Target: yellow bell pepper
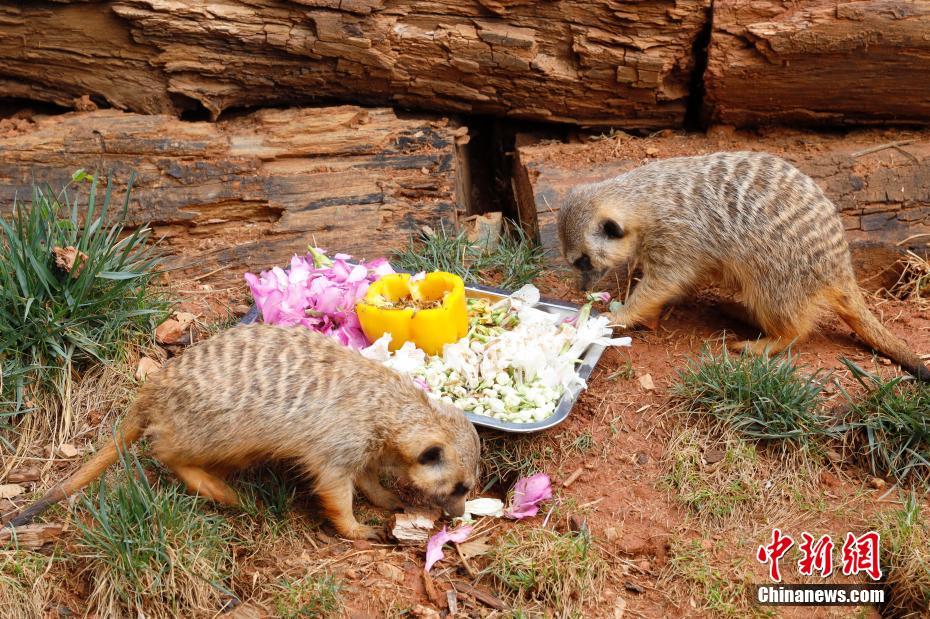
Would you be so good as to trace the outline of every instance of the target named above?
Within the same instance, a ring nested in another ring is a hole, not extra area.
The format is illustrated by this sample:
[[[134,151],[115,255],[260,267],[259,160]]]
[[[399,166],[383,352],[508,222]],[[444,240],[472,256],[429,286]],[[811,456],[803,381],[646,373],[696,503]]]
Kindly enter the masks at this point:
[[[430,355],[441,354],[444,344],[457,341],[467,334],[468,322],[464,281],[456,275],[445,272],[431,272],[418,281],[411,281],[411,276],[405,273],[386,275],[371,284],[364,299],[357,304],[356,309],[363,332],[372,343],[386,333],[391,333],[392,337],[388,350],[395,351],[408,341],[413,341],[416,346]],[[429,303],[442,300],[441,306],[427,309],[403,308],[384,308],[379,300],[397,303],[409,298]]]

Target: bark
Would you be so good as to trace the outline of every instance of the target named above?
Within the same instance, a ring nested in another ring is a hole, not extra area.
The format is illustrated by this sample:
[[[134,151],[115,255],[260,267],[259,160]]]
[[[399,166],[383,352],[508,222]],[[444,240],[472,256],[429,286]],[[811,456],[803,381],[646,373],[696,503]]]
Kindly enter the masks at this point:
[[[423,225],[437,226],[440,219],[455,217],[456,139],[466,139],[467,129],[453,127],[446,119],[400,119],[390,110],[343,106],[329,108],[265,110],[220,123],[187,122],[163,115],[142,115],[109,110],[0,122],[0,211],[8,211],[15,196],[30,197],[32,179],[59,187],[79,168],[111,173],[120,202],[131,171],[136,173],[128,215],[131,226],[151,222],[167,250],[177,254],[174,264],[190,264],[199,274],[221,268],[228,276],[241,277],[241,271],[286,263],[294,252],[303,253],[311,241],[329,250],[372,258],[404,245]]]
[[[703,154],[723,150],[751,150],[766,151],[784,158],[812,177],[834,202],[839,210],[854,250],[854,260],[862,273],[872,273],[888,266],[901,251],[895,244],[924,243],[930,230],[930,130],[897,132],[862,129],[844,136],[779,130],[761,135],[719,127],[706,135],[665,132],[646,138],[638,138],[623,134],[610,138],[574,144],[537,143],[532,135],[520,134],[517,144],[516,187],[521,220],[533,234],[538,230],[542,243],[557,260],[559,255],[556,221],[559,209],[569,189],[577,184],[602,180],[658,158]]]
[[[714,4],[713,28],[705,76],[706,100],[712,121],[738,125],[754,125],[777,122],[832,125],[856,123],[928,123],[930,114],[930,3],[907,0],[812,0],[804,2],[783,2],[779,0],[717,0]]]
[[[591,125],[620,124],[629,127],[679,126],[683,121],[694,60],[691,47],[708,20],[710,0],[642,0],[633,4],[607,0],[465,0],[122,0],[51,3],[23,3],[0,0],[0,85],[10,95],[71,106],[83,94],[117,108],[148,113],[178,113],[198,102],[215,118],[228,108],[325,100],[486,114]]]

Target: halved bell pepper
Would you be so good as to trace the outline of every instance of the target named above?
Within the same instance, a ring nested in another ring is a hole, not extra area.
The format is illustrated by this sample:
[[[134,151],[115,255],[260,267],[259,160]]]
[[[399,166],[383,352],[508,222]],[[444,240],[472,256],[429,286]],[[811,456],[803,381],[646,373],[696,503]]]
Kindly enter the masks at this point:
[[[467,334],[468,321],[464,283],[457,275],[445,272],[431,272],[421,279],[412,281],[410,274],[402,273],[383,276],[370,285],[364,299],[357,304],[356,310],[363,331],[368,339],[373,342],[389,331],[392,337],[388,350],[394,351],[400,348],[405,342],[410,341],[430,355],[441,354],[444,344],[457,341]],[[402,308],[387,308],[379,306],[379,299],[397,303],[408,298],[417,299],[426,302],[442,301],[442,306],[428,309]]]

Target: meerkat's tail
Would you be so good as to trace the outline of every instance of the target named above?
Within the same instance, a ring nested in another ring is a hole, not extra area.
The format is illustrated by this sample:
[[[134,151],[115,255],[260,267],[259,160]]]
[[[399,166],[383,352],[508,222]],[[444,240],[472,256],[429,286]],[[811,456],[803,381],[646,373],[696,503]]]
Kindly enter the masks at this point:
[[[910,350],[905,343],[890,332],[872,313],[867,306],[862,293],[854,279],[850,278],[846,285],[832,290],[828,297],[829,304],[837,313],[867,345],[888,357],[912,375],[922,381],[930,381],[930,371],[917,354]]]
[[[102,475],[106,468],[115,463],[123,451],[140,437],[145,425],[143,417],[136,413],[131,413],[115,432],[113,439],[102,448],[70,477],[54,486],[40,499],[20,512],[3,516],[0,523],[7,527],[24,526],[55,504],[80,490]]]

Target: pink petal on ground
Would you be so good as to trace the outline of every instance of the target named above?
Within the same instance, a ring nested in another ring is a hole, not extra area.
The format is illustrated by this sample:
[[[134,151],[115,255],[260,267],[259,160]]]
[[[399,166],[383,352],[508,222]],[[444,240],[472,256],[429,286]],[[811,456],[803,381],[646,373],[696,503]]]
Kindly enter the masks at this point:
[[[389,274],[393,274],[395,272],[386,258],[379,258],[369,262],[365,265],[372,273],[378,277]]]
[[[474,528],[470,526],[462,526],[449,533],[446,527],[431,537],[427,544],[426,556],[424,570],[428,572],[434,564],[444,557],[442,547],[445,543],[450,542],[460,543],[465,541]]]
[[[504,515],[514,519],[521,519],[537,515],[539,504],[552,498],[551,479],[544,473],[539,473],[532,476],[520,479],[516,482],[510,506]]]
[[[335,260],[340,260],[345,261],[349,260],[353,257],[352,256],[347,254],[342,253],[338,253],[333,256],[334,261]]]
[[[413,383],[418,387],[424,391],[430,392],[431,390],[429,383],[424,379],[420,377],[413,377]]]
[[[366,279],[368,274],[368,269],[363,265],[356,265],[351,271],[346,281],[350,283],[358,282],[362,281]]]
[[[587,300],[594,302],[601,302],[606,303],[610,301],[611,297],[610,293],[606,291],[602,291],[600,292],[594,292],[587,295]]]

